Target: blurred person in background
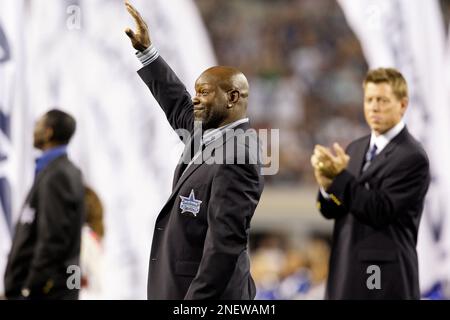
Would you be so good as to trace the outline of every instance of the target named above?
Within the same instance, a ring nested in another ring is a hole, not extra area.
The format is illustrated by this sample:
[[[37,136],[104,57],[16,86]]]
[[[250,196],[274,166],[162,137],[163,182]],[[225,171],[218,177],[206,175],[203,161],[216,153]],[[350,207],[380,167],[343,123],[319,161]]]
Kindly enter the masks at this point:
[[[325,293],[325,285],[328,272],[328,267],[330,247],[327,235],[320,232],[313,232],[303,241],[304,245],[298,246],[286,243],[286,237],[279,234],[263,234],[253,250],[252,259],[252,271],[257,287],[257,294],[256,298],[259,300],[320,300],[324,299]]]
[[[323,300],[325,297],[326,282],[328,275],[328,267],[330,255],[330,244],[328,238],[328,236],[320,234],[312,234],[310,237],[305,250],[305,254],[307,262],[307,267],[309,270],[310,285],[307,291],[302,295],[296,296],[296,299],[313,300]]]
[[[86,186],[85,191],[86,221],[82,231],[81,254],[80,263],[82,274],[82,285],[80,293],[80,300],[96,300],[101,299],[103,294],[102,279],[104,272],[104,260],[103,243],[104,233],[103,210],[102,203],[94,190]]]
[[[255,280],[257,292],[256,299],[259,300],[275,300],[279,299],[278,290],[282,274],[286,264],[287,259],[286,254],[286,249],[285,238],[279,234],[270,233],[268,234],[254,235],[251,239],[257,239],[255,247],[252,250],[252,258],[251,272]]]
[[[250,261],[247,249],[250,223],[263,189],[263,182],[256,148],[252,151],[249,140],[257,141],[256,134],[245,132],[250,128],[247,113],[249,87],[246,77],[236,68],[217,66],[204,71],[196,81],[196,96],[191,98],[185,87],[164,60],[151,42],[147,25],[135,8],[126,2],[127,9],[136,22],[136,32],[128,28],[126,32],[144,67],[138,72],[165,113],[171,126],[179,135],[181,130],[190,134],[190,141],[185,141],[186,148],[175,171],[172,194],[158,216],[153,236],[148,279],[148,299],[252,299],[256,296],[255,285],[250,272]],[[205,132],[196,142],[197,128],[194,128],[194,119]],[[237,150],[236,154],[226,154],[225,149],[232,144]],[[220,161],[208,162],[214,154],[220,155]]]
[[[418,230],[426,193],[430,182],[429,162],[426,152],[408,131],[403,120],[408,104],[408,90],[406,81],[401,73],[395,69],[387,68],[379,68],[368,72],[363,83],[364,93],[364,114],[372,133],[351,143],[345,152],[336,142],[334,146],[335,155],[327,148],[317,145],[311,158],[316,180],[320,187],[317,206],[324,217],[335,221],[326,298],[331,299],[420,299],[417,253],[416,249]]]
[[[34,132],[34,147],[42,151],[42,155],[36,160],[35,179],[32,187],[27,197],[17,224],[5,274],[5,292],[8,299],[78,299],[79,289],[68,289],[67,282],[68,276],[67,271],[69,266],[78,266],[79,262],[81,235],[81,231],[84,218],[84,190],[81,172],[68,158],[66,149],[76,129],[76,123],[74,118],[65,112],[58,110],[50,110],[37,121]]]

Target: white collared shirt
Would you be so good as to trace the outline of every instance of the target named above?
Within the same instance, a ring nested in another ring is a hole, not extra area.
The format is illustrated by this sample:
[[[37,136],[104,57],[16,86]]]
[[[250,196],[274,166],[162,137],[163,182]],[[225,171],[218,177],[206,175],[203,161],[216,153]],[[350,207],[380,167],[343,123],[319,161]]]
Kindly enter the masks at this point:
[[[403,120],[400,121],[400,122],[383,134],[376,136],[376,134],[372,131],[369,148],[370,151],[375,143],[377,147],[376,155],[377,155],[388,145],[390,141],[396,137],[404,128],[405,124]]]
[[[208,145],[215,140],[220,136],[222,136],[225,131],[231,129],[233,129],[241,124],[249,122],[249,118],[243,118],[218,128],[212,129],[205,131],[205,132],[202,138],[202,144],[206,145],[207,146]]]

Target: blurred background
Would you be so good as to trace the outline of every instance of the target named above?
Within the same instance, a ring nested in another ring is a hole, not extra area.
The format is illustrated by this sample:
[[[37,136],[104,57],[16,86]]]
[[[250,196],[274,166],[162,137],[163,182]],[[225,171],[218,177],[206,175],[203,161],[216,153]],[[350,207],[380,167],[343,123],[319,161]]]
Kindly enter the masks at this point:
[[[369,67],[395,66],[405,74],[412,92],[407,124],[426,147],[432,163],[433,178],[421,227],[418,245],[421,275],[421,286],[424,298],[439,299],[450,298],[447,284],[450,279],[450,205],[445,201],[450,185],[450,144],[444,142],[450,135],[450,39],[449,34],[450,0],[341,0],[170,0],[134,0],[134,4],[148,22],[153,42],[192,93],[195,79],[207,67],[217,64],[235,66],[246,74],[250,82],[250,121],[255,129],[280,129],[280,143],[269,147],[279,149],[279,172],[266,178],[266,186],[252,223],[251,249],[253,274],[257,283],[259,299],[323,299],[333,224],[321,217],[314,205],[317,191],[309,160],[315,144],[331,145],[335,141],[345,146],[354,139],[369,133],[362,111],[362,81]],[[154,220],[169,194],[173,171],[182,148],[151,95],[135,73],[141,67],[123,31],[128,26],[134,26],[120,0],[16,0],[0,0],[0,212],[0,274],[4,266],[13,228],[26,193],[32,182],[34,152],[31,147],[32,128],[35,120],[48,109],[56,106],[73,114],[78,122],[78,130],[69,151],[71,156],[82,169],[87,184],[97,192],[104,208],[105,235],[102,245],[103,270],[99,270],[100,289],[89,297],[103,299],[144,299],[146,295],[147,270]],[[447,165],[446,171],[433,165],[438,161]]]

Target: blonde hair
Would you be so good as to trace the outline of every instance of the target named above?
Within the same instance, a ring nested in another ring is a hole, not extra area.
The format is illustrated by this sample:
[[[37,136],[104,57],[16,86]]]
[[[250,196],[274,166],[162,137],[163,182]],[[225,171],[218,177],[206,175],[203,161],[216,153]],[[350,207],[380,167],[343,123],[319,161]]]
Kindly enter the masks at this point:
[[[368,83],[373,83],[377,84],[382,83],[387,83],[390,85],[395,96],[400,100],[404,98],[408,98],[408,88],[407,83],[404,77],[397,69],[391,68],[376,68],[378,69],[369,70],[363,82],[363,88],[365,88]]]

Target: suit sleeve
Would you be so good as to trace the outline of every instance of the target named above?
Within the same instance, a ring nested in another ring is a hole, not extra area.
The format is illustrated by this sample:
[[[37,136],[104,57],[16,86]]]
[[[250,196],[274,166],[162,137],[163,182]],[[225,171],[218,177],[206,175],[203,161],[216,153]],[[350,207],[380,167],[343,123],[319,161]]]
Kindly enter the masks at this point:
[[[397,219],[400,215],[405,213],[411,206],[417,204],[417,200],[422,200],[425,196],[430,181],[429,166],[428,159],[420,154],[409,158],[398,165],[395,171],[386,177],[379,188],[368,190],[363,184],[359,183],[353,175],[346,170],[342,172],[334,179],[332,184],[327,191],[341,203],[343,207],[361,221],[373,227],[378,228],[388,225]]]
[[[74,231],[73,222],[76,217],[80,203],[79,199],[73,186],[70,182],[68,176],[62,173],[58,172],[43,181],[38,190],[39,196],[37,223],[37,241],[34,252],[25,286],[33,293],[34,290],[42,290],[55,273],[60,270],[55,270],[55,266],[61,265],[61,259],[67,256],[67,253],[74,238]]]
[[[324,218],[329,219],[336,219],[346,214],[347,212],[341,202],[332,194],[330,195],[330,199],[325,199],[322,195],[320,191],[318,192],[317,201],[317,207]]]
[[[139,70],[138,73],[141,78],[150,90],[158,103],[164,112],[170,124],[174,130],[184,129],[191,133],[194,123],[193,104],[190,95],[183,84],[162,57],[158,57],[156,60]]]
[[[257,166],[243,165],[223,165],[214,178],[212,187],[210,204],[208,208],[208,230],[206,236],[202,259],[196,276],[193,280],[184,299],[218,299],[224,291],[234,271],[239,256],[247,249],[248,233],[251,218],[259,200],[262,188]]]

